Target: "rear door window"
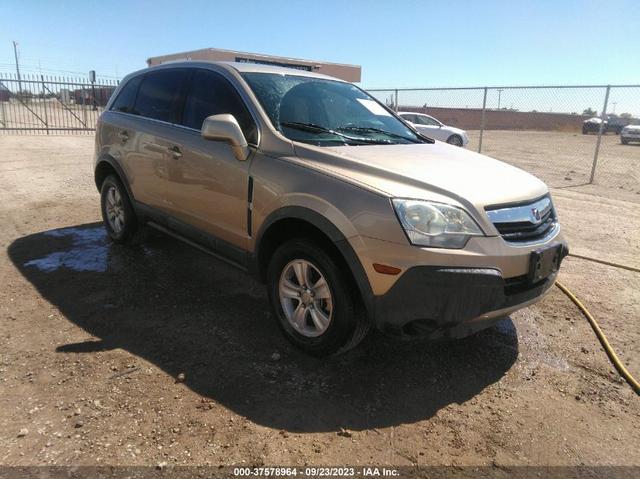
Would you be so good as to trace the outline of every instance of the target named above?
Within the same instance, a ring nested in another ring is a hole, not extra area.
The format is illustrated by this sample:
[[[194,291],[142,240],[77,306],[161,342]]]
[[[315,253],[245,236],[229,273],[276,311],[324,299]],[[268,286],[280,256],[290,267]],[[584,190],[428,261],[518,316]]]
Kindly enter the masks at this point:
[[[438,123],[433,119],[427,116],[417,115],[416,115],[418,123],[423,125],[432,126],[438,126]]]
[[[133,113],[133,106],[135,101],[139,86],[144,76],[140,75],[129,80],[126,85],[124,85],[114,102],[111,108],[111,110],[128,113]]]
[[[181,107],[181,102],[190,72],[189,69],[172,69],[152,71],[146,74],[138,92],[134,107],[135,113],[145,117],[154,119],[170,123],[178,123],[180,119],[179,114]]]
[[[185,101],[182,124],[190,128],[200,130],[206,117],[217,114],[230,114],[234,116],[241,128],[248,143],[257,144],[257,131],[256,126],[247,108],[234,87],[224,78],[219,74],[208,70],[196,69],[192,77],[190,87]]]

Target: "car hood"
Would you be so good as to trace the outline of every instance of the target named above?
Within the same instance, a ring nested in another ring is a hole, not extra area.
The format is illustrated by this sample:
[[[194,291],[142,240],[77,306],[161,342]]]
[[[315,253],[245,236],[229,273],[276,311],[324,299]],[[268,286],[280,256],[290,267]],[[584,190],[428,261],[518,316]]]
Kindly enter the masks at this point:
[[[522,170],[489,157],[438,141],[432,144],[376,145],[327,147],[296,144],[296,151],[300,161],[385,193],[393,197],[421,198],[446,201],[452,199],[467,207],[470,203],[480,211],[487,205],[503,204],[533,199],[548,193],[548,189],[543,182]]]

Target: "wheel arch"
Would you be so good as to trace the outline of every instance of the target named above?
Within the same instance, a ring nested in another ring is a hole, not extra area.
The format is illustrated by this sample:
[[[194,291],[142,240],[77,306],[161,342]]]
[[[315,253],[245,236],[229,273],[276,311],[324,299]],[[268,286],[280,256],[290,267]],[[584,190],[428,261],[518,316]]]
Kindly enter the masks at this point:
[[[457,132],[449,131],[448,134],[446,141],[448,144],[450,140],[455,137],[459,138],[459,139],[462,145],[464,142],[463,136],[459,133]]]
[[[128,179],[123,169],[117,161],[116,159],[109,155],[103,155],[97,160],[94,172],[94,181],[99,192],[105,178],[111,174],[116,174],[124,186],[132,204],[134,204],[134,197],[130,188]]]
[[[265,220],[256,236],[254,256],[252,263],[252,272],[263,283],[266,279],[266,275],[269,259],[277,247],[285,241],[294,237],[309,237],[330,250],[338,259],[345,271],[353,281],[358,290],[362,302],[370,318],[373,314],[373,294],[365,271],[358,257],[345,236],[333,223],[316,211],[301,206],[285,206],[271,213]]]

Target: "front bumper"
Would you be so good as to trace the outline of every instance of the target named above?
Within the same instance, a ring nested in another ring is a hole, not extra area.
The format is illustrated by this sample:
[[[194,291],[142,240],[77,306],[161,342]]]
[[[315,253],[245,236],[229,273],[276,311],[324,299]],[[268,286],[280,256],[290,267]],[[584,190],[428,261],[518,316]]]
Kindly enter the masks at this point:
[[[434,339],[446,337],[463,337],[490,326],[508,315],[541,299],[554,283],[557,273],[554,273],[536,284],[529,284],[526,276],[504,279],[499,270],[487,268],[464,268],[429,266],[416,266],[406,271],[388,292],[375,298],[375,316],[380,329],[393,334],[403,336],[424,336]]]

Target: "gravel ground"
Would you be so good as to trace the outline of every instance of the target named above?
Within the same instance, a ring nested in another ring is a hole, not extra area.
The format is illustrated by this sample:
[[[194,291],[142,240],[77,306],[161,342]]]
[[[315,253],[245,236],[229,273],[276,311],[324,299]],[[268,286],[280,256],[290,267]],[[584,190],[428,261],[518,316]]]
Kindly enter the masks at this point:
[[[99,221],[98,198],[91,175],[92,137],[0,137],[4,154],[0,162],[1,278],[0,311],[0,465],[153,465],[165,464],[304,465],[493,465],[501,468],[518,465],[640,465],[640,401],[614,371],[585,320],[556,287],[541,303],[518,313],[476,336],[452,343],[401,342],[373,333],[358,349],[335,359],[317,360],[303,355],[288,345],[270,318],[264,288],[230,267],[161,234],[152,234],[143,246],[129,249],[109,244]],[[639,266],[640,214],[631,189],[554,189],[554,197],[574,252]],[[639,377],[640,274],[568,257],[559,278],[587,304],[632,372]]]

